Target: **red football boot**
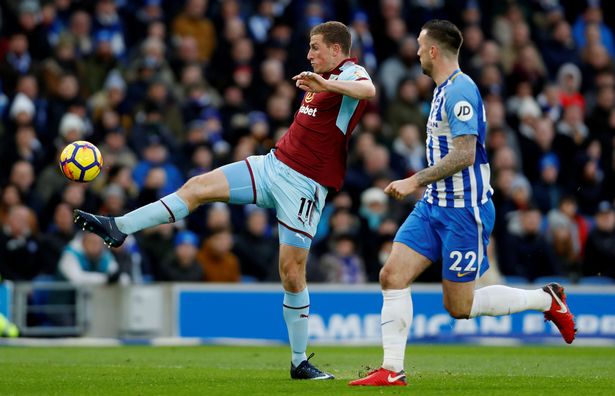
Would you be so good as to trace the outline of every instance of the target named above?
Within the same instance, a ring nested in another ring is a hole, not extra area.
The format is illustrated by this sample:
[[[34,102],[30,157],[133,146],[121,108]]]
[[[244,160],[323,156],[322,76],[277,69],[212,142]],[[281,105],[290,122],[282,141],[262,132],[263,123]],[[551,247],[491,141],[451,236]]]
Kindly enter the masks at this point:
[[[577,329],[575,328],[574,317],[566,303],[566,296],[564,292],[564,288],[560,285],[556,283],[551,283],[543,287],[543,290],[551,296],[552,302],[550,309],[544,312],[544,318],[551,321],[556,325],[565,341],[565,342],[569,344],[573,342]]]
[[[407,385],[405,372],[403,370],[397,373],[383,368],[380,368],[371,372],[365,377],[349,382],[349,385],[354,386],[405,386]]]

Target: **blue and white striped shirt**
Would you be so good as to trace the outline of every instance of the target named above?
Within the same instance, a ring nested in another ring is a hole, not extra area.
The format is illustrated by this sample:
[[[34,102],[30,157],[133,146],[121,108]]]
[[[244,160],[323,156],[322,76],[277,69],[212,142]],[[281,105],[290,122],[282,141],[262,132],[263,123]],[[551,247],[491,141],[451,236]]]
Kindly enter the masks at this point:
[[[485,148],[486,126],[485,109],[477,86],[470,78],[457,69],[447,80],[435,89],[427,125],[427,140],[426,149],[428,166],[433,166],[448,154],[453,148],[453,138],[461,135],[472,134],[477,136],[475,164],[451,176],[427,186],[423,199],[429,203],[444,207],[475,207],[486,203],[493,193],[490,183],[490,169]]]

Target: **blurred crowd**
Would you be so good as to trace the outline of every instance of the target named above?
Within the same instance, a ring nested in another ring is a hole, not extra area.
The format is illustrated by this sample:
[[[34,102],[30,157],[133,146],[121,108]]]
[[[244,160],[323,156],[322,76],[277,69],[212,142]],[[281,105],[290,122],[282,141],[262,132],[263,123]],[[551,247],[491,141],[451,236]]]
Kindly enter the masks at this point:
[[[497,217],[489,253],[492,267],[504,276],[531,281],[544,276],[560,276],[572,281],[589,276],[615,276],[615,67],[615,44],[612,5],[594,0],[542,0],[508,1],[472,0],[354,0],[343,2],[328,0],[182,0],[1,0],[0,16],[0,277],[12,280],[55,279],[85,284],[173,281],[246,282],[277,280],[277,227],[274,213],[254,206],[204,205],[180,223],[157,226],[129,237],[122,247],[109,251],[98,237],[77,232],[71,219],[74,207],[114,217],[173,192],[190,177],[254,154],[266,154],[289,126],[303,96],[289,78],[310,68],[306,58],[310,27],[327,20],[338,20],[349,25],[353,36],[352,54],[370,73],[378,89],[351,141],[347,176],[342,191],[331,191],[314,241],[307,272],[309,281],[352,283],[373,282],[390,251],[394,234],[421,195],[402,202],[391,201],[382,190],[390,181],[409,176],[425,167],[425,125],[434,85],[422,72],[417,57],[417,35],[424,21],[437,17],[451,20],[461,28],[465,39],[460,54],[461,69],[477,82],[486,105],[487,141]],[[88,140],[99,146],[105,162],[102,174],[90,184],[69,183],[61,174],[56,160],[64,145],[75,140]],[[439,281],[439,267],[434,265],[418,280]]]

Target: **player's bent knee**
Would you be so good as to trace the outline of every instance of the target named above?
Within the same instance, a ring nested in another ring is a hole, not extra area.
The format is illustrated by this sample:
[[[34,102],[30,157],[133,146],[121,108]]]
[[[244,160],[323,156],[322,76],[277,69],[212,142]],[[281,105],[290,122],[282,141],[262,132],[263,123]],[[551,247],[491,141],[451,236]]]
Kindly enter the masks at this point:
[[[446,304],[445,302],[445,309],[449,312],[450,316],[456,319],[469,319],[470,315],[471,307],[467,308],[466,306],[462,305],[456,305]]]
[[[219,176],[214,173],[215,171],[192,177],[182,186],[179,193],[182,198],[186,200],[191,208],[195,207],[208,202],[220,201],[228,199],[228,186],[225,191],[222,181],[218,180]]]
[[[406,287],[408,282],[405,282],[401,277],[403,275],[394,270],[393,266],[385,265],[380,271],[379,275],[379,279],[382,289],[402,289]]]
[[[469,319],[469,313],[463,313],[460,311],[449,311],[449,314],[455,319]]]

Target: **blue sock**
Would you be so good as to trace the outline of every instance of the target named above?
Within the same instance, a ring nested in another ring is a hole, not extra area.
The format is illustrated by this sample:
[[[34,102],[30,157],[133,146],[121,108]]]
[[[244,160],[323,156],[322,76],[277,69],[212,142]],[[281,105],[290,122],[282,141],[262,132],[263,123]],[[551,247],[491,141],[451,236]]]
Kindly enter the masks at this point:
[[[175,193],[163,197],[157,201],[149,204],[130,212],[123,216],[115,218],[118,229],[125,234],[131,234],[146,228],[166,223],[172,223],[188,216],[189,210],[185,202]]]
[[[308,338],[309,297],[308,287],[297,293],[293,293],[285,291],[283,306],[283,315],[287,326],[292,354],[292,364],[296,367],[307,358],[306,353]]]

